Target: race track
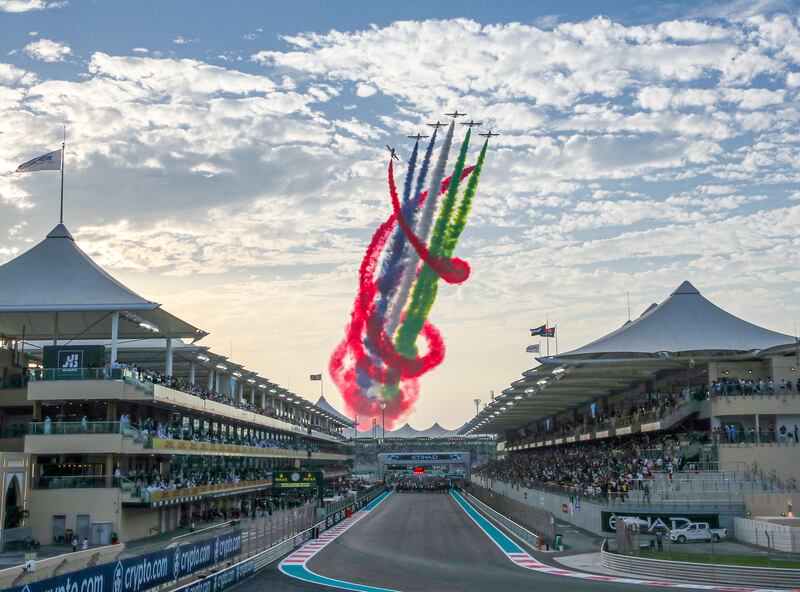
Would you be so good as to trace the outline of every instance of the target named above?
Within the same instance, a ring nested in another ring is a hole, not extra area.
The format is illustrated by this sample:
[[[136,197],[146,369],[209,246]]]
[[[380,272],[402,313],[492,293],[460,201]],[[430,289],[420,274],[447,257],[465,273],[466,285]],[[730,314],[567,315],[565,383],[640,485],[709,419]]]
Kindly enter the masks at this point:
[[[590,590],[638,592],[658,589],[651,586],[584,580],[527,570],[515,565],[448,494],[393,494],[343,534],[328,544],[308,561],[307,570],[321,577],[356,584],[351,589],[367,592],[377,589],[405,592],[465,592],[546,591],[559,590],[581,592]],[[330,587],[289,578],[273,567],[239,585],[235,592],[260,592],[264,590],[277,590],[290,592],[331,591]],[[670,586],[671,591],[682,589]]]

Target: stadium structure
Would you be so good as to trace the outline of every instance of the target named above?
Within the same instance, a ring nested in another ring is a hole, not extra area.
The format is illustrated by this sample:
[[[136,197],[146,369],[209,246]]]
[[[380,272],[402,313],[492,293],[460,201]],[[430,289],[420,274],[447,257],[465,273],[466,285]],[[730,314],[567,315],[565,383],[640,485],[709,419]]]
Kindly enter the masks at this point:
[[[448,430],[437,423],[424,430],[416,430],[407,423],[395,430],[384,430],[377,418],[372,418],[370,428],[357,431],[356,427],[344,429],[342,433],[353,441],[355,452],[354,472],[364,475],[373,475],[381,479],[385,477],[382,468],[386,463],[381,461],[381,456],[392,454],[405,453],[422,455],[427,454],[463,454],[467,461],[462,473],[468,476],[470,467],[481,464],[496,457],[497,439],[494,434],[464,434],[462,428]]]
[[[733,528],[735,520],[753,517],[789,525],[798,502],[797,484],[800,479],[800,394],[798,388],[800,356],[797,338],[756,326],[717,307],[686,280],[662,303],[649,306],[640,316],[607,335],[566,353],[542,357],[462,428],[461,435],[497,435],[501,459],[472,471],[474,482],[527,504],[533,504],[599,535],[613,531],[617,516],[637,516],[650,525],[665,524],[670,527],[696,519]],[[605,467],[617,466],[611,479],[602,477]],[[573,463],[567,470],[552,470]]]
[[[353,447],[342,431],[355,425],[321,399],[316,405],[256,372],[198,343],[207,333],[124,286],[95,264],[78,246],[66,227],[60,223],[36,246],[0,267],[0,475],[4,487],[0,500],[0,516],[4,538],[30,536],[47,545],[75,535],[96,545],[128,541],[166,532],[209,515],[236,516],[265,502],[272,494],[272,470],[279,469],[321,471],[328,483],[352,471]]]

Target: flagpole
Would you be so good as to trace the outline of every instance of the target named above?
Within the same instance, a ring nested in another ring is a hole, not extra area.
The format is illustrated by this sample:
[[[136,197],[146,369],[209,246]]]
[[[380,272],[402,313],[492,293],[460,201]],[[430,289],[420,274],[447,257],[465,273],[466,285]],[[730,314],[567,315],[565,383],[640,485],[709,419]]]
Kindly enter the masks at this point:
[[[60,199],[60,211],[59,224],[63,224],[64,195],[64,176],[65,154],[66,126],[64,126],[63,131],[62,151],[61,160],[61,176]]]
[[[546,316],[545,333],[546,342],[547,346],[547,354],[548,358],[550,356],[549,347],[549,336],[548,338],[546,334],[549,324],[549,312]]]
[[[557,324],[555,324],[554,327],[555,346],[556,350],[556,356],[558,356],[558,337]]]

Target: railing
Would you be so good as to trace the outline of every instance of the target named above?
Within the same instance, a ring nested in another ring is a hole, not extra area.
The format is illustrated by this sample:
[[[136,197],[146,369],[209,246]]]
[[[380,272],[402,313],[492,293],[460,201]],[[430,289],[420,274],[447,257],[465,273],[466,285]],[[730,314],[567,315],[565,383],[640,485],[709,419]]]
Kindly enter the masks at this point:
[[[329,502],[325,503],[325,510],[327,515],[335,513],[348,507],[357,501],[368,497],[374,493],[385,489],[385,486],[381,484],[372,487],[362,492],[357,493],[354,495],[345,496],[340,500],[333,502]]]
[[[112,475],[104,476],[89,476],[76,475],[72,476],[41,476],[35,479],[35,488],[40,489],[69,489],[92,488],[106,488],[119,487],[120,483],[120,478]]]
[[[142,436],[140,430],[126,422],[112,421],[60,422],[62,421],[50,422],[29,422],[27,429],[27,435],[62,435],[85,434],[121,434],[124,436],[138,438]]]
[[[120,368],[44,368],[29,372],[28,376],[30,381],[53,381],[76,380],[122,380],[124,370]]]
[[[7,438],[17,438],[24,437],[27,432],[27,426],[23,425],[17,425],[19,426],[14,426],[0,432],[0,439]]]

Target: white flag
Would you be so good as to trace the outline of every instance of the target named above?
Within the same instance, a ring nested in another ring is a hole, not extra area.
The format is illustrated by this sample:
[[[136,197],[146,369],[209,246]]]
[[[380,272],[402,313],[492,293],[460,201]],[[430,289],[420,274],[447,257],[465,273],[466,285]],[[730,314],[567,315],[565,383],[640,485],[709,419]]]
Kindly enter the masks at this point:
[[[540,344],[533,344],[526,347],[526,352],[529,353],[540,353]]]
[[[62,150],[60,149],[55,151],[42,155],[18,166],[16,173],[39,171],[44,170],[61,170]]]

